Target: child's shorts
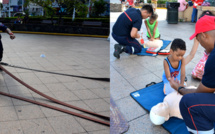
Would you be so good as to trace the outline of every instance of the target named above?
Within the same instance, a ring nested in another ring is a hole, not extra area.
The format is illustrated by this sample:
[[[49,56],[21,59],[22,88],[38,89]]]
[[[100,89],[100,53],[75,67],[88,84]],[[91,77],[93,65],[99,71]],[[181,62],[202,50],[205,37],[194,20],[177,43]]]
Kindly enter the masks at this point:
[[[165,95],[167,95],[175,91],[176,90],[172,88],[169,82],[165,83],[164,82],[164,87],[163,91]],[[184,82],[184,86],[187,86],[186,83],[187,82]],[[179,80],[179,82],[180,82],[180,81]]]
[[[165,95],[167,95],[175,91],[176,90],[172,88],[169,82],[165,83],[164,82],[164,87],[163,91]]]
[[[196,75],[197,71],[198,70],[202,70],[203,72],[205,65],[205,64],[208,58],[209,54],[209,53],[204,52],[204,55],[200,60],[195,67],[192,72],[192,76],[193,75],[197,77],[197,73]]]

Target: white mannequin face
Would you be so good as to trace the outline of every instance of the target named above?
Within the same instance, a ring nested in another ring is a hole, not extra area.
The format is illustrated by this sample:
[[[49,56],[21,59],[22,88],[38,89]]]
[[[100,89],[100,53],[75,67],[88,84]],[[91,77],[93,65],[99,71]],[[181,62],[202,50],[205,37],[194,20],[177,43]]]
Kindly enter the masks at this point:
[[[164,102],[163,103],[159,103],[153,107],[152,108],[150,112],[150,118],[153,124],[157,125],[161,125],[162,124],[169,119],[169,112],[170,112],[169,108],[168,103]]]

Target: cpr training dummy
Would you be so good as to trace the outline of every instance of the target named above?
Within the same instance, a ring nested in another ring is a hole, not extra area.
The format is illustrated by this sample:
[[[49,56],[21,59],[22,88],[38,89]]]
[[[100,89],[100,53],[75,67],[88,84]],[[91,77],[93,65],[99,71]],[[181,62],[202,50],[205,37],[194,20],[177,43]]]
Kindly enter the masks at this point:
[[[151,108],[150,114],[150,118],[151,122],[155,125],[161,125],[166,121],[168,121],[170,117],[178,117],[176,118],[182,119],[182,117],[180,113],[179,107],[179,103],[182,97],[182,95],[175,91],[171,93],[167,95],[166,95],[163,101],[164,102],[159,103]],[[193,86],[187,87],[191,89],[193,88],[197,88]]]
[[[158,105],[153,106],[150,112],[150,119],[152,123],[156,125],[160,125],[164,123],[165,121],[169,120],[170,117],[176,117],[182,119],[182,117],[180,113],[179,107],[179,103],[182,97],[182,95],[181,95],[175,91],[169,94],[165,97],[163,102],[161,103],[156,104]]]

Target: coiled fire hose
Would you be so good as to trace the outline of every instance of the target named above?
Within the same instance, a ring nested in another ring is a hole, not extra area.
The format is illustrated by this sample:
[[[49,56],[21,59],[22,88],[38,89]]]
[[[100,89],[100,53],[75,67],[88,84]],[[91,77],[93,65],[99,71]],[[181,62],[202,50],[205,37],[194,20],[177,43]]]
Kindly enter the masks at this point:
[[[110,119],[109,117],[92,112],[78,107],[74,106],[58,100],[47,95],[35,89],[29,85],[22,81],[18,78],[5,69],[5,68],[0,65],[0,68],[10,76],[20,83],[34,92],[54,102],[67,107],[71,108],[87,113],[101,118],[109,121]],[[17,96],[5,93],[4,92],[0,92],[0,94],[6,96],[21,100],[25,101],[45,107],[59,111],[73,115],[89,120],[95,122],[105,125],[110,126],[110,123],[102,120],[100,120],[90,117],[83,115],[67,110],[43,103],[32,100]]]

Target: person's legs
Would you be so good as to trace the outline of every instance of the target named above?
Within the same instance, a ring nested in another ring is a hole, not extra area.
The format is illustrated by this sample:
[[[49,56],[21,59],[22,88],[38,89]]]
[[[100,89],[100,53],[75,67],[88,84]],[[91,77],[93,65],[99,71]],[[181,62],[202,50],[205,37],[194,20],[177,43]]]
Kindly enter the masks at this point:
[[[158,37],[154,39],[160,40],[161,34],[159,34],[159,37]]]
[[[190,93],[192,94],[187,94],[183,96],[181,100],[179,105],[180,107],[180,111],[189,132],[196,134],[196,133],[201,134],[212,134],[214,133],[215,111],[215,94],[211,93]]]
[[[0,40],[0,63],[3,57],[3,47],[1,39]]]
[[[125,41],[124,39],[124,43],[126,44],[126,48],[125,52],[131,54],[133,54],[140,53],[142,49],[142,47],[139,42],[135,39],[130,37],[127,37]]]
[[[196,22],[197,16],[197,10],[198,9],[194,8],[193,9],[192,15],[191,22]]]
[[[205,51],[204,54],[204,55],[197,64],[194,68],[192,72],[192,76],[194,79],[197,78],[201,80],[203,75],[204,69],[205,64],[208,58],[209,54],[208,55]]]
[[[194,22],[197,22],[197,18],[198,10],[196,9],[195,17]]]
[[[112,35],[113,37],[120,45],[115,45],[115,49],[114,54],[115,57],[120,58],[119,54],[122,54],[120,53],[125,52],[131,54],[135,54],[141,52],[142,48],[142,47],[138,41],[137,40],[130,37],[126,37],[116,36],[113,32]],[[119,46],[121,45],[121,47]]]

